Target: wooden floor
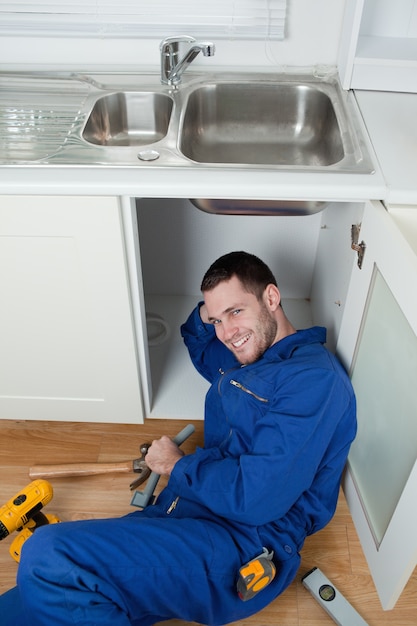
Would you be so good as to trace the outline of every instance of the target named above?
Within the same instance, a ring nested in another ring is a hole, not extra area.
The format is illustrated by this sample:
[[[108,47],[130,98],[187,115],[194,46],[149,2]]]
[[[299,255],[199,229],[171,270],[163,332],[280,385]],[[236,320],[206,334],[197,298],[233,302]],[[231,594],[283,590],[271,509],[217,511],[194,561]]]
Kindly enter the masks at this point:
[[[342,493],[336,515],[326,529],[308,539],[302,552],[302,564],[297,578],[284,594],[265,610],[252,618],[234,623],[238,626],[320,626],[334,623],[301,584],[301,576],[313,566],[319,567],[347,598],[370,626],[415,626],[417,622],[417,572],[410,580],[395,609],[386,613],[382,610]],[[36,422],[0,421],[0,506],[5,503],[29,482],[28,470],[32,464],[83,461],[120,461],[139,457],[139,445],[164,433],[173,436],[184,426],[184,422],[149,420],[141,426]],[[133,476],[129,474],[51,480],[54,490],[54,497],[43,512],[57,514],[62,520],[70,520],[118,516],[133,510],[130,505],[131,493],[128,488]],[[15,533],[2,541],[0,547],[0,593],[14,584],[17,565],[10,557],[8,549]],[[188,453],[202,443],[202,422],[195,422],[196,432],[182,447]],[[185,622],[173,620],[163,623],[167,626],[182,626]]]

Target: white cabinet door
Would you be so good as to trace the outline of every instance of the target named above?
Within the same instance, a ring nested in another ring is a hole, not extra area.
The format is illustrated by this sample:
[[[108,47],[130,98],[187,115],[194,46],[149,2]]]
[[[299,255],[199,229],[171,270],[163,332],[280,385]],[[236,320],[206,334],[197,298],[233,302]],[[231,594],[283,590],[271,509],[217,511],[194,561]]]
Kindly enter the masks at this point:
[[[362,269],[355,267],[352,276],[337,348],[340,357],[350,371],[358,402],[358,435],[352,446],[344,484],[346,496],[383,608],[393,608],[417,562],[417,396],[416,392],[417,372],[417,310],[415,286],[417,281],[417,257],[391,217],[380,203],[367,203],[359,237],[367,244]]]
[[[69,197],[2,197],[0,203],[0,418],[139,423],[143,420],[136,352],[136,341],[133,329],[119,198]]]

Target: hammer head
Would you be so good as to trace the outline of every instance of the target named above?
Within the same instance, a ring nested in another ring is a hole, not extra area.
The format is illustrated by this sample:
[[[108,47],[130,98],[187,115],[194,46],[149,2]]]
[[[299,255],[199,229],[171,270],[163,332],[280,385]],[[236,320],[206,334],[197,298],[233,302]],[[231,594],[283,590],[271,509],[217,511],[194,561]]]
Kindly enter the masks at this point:
[[[149,443],[145,443],[140,446],[141,457],[133,460],[133,471],[139,475],[130,485],[130,490],[133,490],[147,480],[151,473],[151,471],[146,464],[145,457],[151,444]]]

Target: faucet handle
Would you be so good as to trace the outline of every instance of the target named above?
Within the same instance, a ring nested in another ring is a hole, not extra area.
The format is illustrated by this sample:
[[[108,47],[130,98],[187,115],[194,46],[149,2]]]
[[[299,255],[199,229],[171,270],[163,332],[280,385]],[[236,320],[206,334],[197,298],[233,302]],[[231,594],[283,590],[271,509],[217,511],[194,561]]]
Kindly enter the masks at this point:
[[[196,42],[195,38],[187,35],[181,35],[175,36],[168,37],[161,41],[160,45],[161,67],[161,82],[166,83],[170,82],[168,78],[172,70],[176,65],[178,61],[180,45],[182,43],[186,43],[190,45]]]
[[[194,37],[186,35],[180,35],[178,36],[174,36],[168,37],[161,41],[160,46],[160,51],[166,54],[170,52],[174,52],[178,51],[179,43],[187,43],[191,44],[196,42],[196,39]]]
[[[160,44],[161,70],[161,83],[175,86],[180,83],[182,73],[201,51],[205,56],[214,56],[215,46],[212,42],[197,43],[196,38],[186,35],[165,38]],[[180,43],[188,43],[188,49],[180,60]]]

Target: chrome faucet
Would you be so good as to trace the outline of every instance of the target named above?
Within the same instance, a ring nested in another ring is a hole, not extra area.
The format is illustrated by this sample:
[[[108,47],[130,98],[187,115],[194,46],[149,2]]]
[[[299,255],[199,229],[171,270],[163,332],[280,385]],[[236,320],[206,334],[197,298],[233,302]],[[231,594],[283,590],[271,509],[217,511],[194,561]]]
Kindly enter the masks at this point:
[[[205,56],[213,56],[215,52],[215,45],[210,42],[198,42],[192,37],[185,35],[184,36],[172,37],[167,38],[161,42],[160,46],[161,58],[161,83],[175,86],[181,82],[181,76],[187,68],[200,52]],[[181,59],[179,57],[181,43],[189,44],[189,48]]]

